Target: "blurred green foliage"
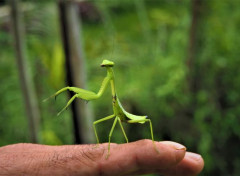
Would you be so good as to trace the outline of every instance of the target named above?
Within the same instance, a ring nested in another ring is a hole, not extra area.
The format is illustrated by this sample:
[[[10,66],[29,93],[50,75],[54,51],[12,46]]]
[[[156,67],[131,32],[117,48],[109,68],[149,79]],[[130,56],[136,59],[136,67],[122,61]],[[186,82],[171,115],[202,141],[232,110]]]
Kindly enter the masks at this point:
[[[87,64],[88,90],[98,91],[106,71],[98,66],[103,59],[113,60],[115,64],[115,71],[117,90],[124,107],[130,112],[136,114],[148,115],[152,120],[156,140],[172,140],[185,144],[189,151],[200,153],[205,161],[205,168],[202,175],[236,176],[240,174],[240,154],[239,150],[240,124],[239,116],[240,112],[240,71],[239,67],[240,63],[239,54],[240,38],[238,34],[240,27],[240,5],[239,1],[214,0],[210,1],[204,1],[202,11],[197,28],[196,51],[194,55],[193,67],[189,68],[187,64],[190,30],[192,15],[191,0],[173,1],[164,0],[158,1],[127,1],[113,0],[111,1],[91,1],[96,9],[90,9],[88,13],[96,13],[98,18],[93,20],[82,17],[83,41]],[[50,144],[72,144],[72,126],[70,110],[64,112],[60,118],[55,115],[65,104],[68,97],[61,95],[56,102],[52,101],[42,104],[42,100],[50,95],[58,89],[64,86],[65,73],[64,68],[64,60],[61,41],[57,8],[56,4],[52,1],[43,3],[34,2],[34,9],[25,13],[26,36],[29,60],[41,111],[41,129],[39,133],[41,137],[41,143]],[[19,84],[10,31],[3,26],[7,25],[3,21],[0,25],[0,43],[1,47],[0,56],[0,108],[0,146],[12,143],[23,142],[28,142],[28,131],[22,96]],[[101,99],[92,102],[96,119],[104,117],[112,113],[110,91],[108,90]],[[148,125],[125,125],[130,141],[146,138],[150,138]],[[97,125],[101,142],[106,141],[112,122]],[[124,141],[119,128],[114,134],[112,141],[120,143]],[[189,76],[197,83],[194,93],[189,87]]]

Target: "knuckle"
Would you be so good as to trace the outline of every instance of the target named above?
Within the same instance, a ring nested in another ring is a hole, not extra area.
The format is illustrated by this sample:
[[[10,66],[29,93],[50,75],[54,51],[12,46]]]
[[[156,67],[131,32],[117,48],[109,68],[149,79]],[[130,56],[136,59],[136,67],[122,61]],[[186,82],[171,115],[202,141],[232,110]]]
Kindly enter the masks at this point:
[[[102,147],[97,148],[91,147],[87,147],[86,149],[82,150],[82,151],[81,155],[87,160],[93,162],[95,162],[102,158],[102,157],[104,154],[104,149],[100,148]]]
[[[143,139],[139,141],[137,141],[141,143],[141,145],[145,145],[143,146],[150,145],[151,144],[152,146],[152,140],[148,139]]]

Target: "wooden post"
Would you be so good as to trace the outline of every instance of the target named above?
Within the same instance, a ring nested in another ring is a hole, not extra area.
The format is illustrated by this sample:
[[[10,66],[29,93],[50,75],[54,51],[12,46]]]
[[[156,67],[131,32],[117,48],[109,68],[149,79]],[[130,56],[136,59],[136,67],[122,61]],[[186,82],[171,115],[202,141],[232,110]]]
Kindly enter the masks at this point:
[[[31,78],[31,74],[28,69],[28,63],[26,53],[26,47],[24,39],[24,29],[22,19],[22,15],[20,7],[20,0],[10,0],[11,12],[12,27],[12,31],[14,36],[14,40],[16,56],[16,60],[19,73],[19,79],[21,86],[22,91],[23,93],[23,97],[25,102],[25,106],[29,124],[30,136],[30,138],[31,142],[36,143],[38,142],[38,124],[40,116],[35,92],[32,79]]]
[[[86,82],[85,84],[86,76],[84,57],[83,50],[81,41],[81,27],[80,18],[78,18],[77,7],[75,3],[71,1],[60,0],[59,2],[60,24],[61,22],[62,38],[64,47],[66,63],[67,76],[67,80],[68,86],[72,86],[76,87],[85,88]],[[92,143],[94,140],[92,125],[93,119],[92,112],[89,107],[84,101],[76,99],[72,104],[73,120],[75,139],[75,143],[79,144],[82,143]],[[74,95],[71,91],[70,93],[71,97]]]
[[[195,66],[196,61],[197,49],[197,37],[199,21],[201,16],[201,0],[192,0],[192,19],[190,28],[189,39],[188,56],[187,61],[186,65],[187,64],[189,71],[189,77],[188,75],[190,90],[194,92],[196,91],[197,83],[197,79],[195,78],[196,74],[196,64]]]

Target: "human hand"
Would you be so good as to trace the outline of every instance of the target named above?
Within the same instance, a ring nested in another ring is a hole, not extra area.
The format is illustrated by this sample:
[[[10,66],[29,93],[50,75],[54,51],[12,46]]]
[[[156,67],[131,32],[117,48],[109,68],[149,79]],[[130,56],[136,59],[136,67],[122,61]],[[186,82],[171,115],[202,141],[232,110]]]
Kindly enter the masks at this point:
[[[139,175],[151,173],[159,173],[165,176],[193,176],[198,174],[203,168],[204,162],[201,156],[197,154],[186,152],[186,148],[178,143],[166,141],[162,142],[155,142],[159,152],[158,154],[154,148],[151,140],[142,140],[125,144],[111,144],[110,156],[106,159],[105,157],[107,153],[107,143],[101,144],[97,147],[94,145],[74,145],[52,146],[33,144],[16,144],[0,147],[0,174],[7,175],[77,175],[82,176],[91,175],[95,176],[100,175],[104,176],[111,175],[117,176],[120,175]]]

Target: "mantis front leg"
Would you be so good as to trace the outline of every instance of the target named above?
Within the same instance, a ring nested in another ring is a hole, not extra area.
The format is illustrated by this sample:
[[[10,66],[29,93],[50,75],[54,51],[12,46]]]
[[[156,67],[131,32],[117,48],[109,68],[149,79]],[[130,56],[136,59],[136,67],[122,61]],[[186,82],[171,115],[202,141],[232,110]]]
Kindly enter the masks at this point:
[[[75,98],[77,98],[78,94],[76,94],[68,101],[67,105],[56,115],[59,116],[66,108],[67,110],[68,106],[72,103]]]
[[[111,79],[111,76],[107,76],[103,81],[99,91],[97,92],[99,93],[94,93],[94,92],[79,88],[75,87],[65,87],[61,89],[54,94],[48,98],[42,101],[46,102],[49,98],[55,97],[55,98],[60,94],[67,90],[74,92],[76,94],[68,101],[67,105],[57,114],[59,115],[72,103],[75,98],[79,98],[88,101],[100,98],[106,89],[107,86]]]

